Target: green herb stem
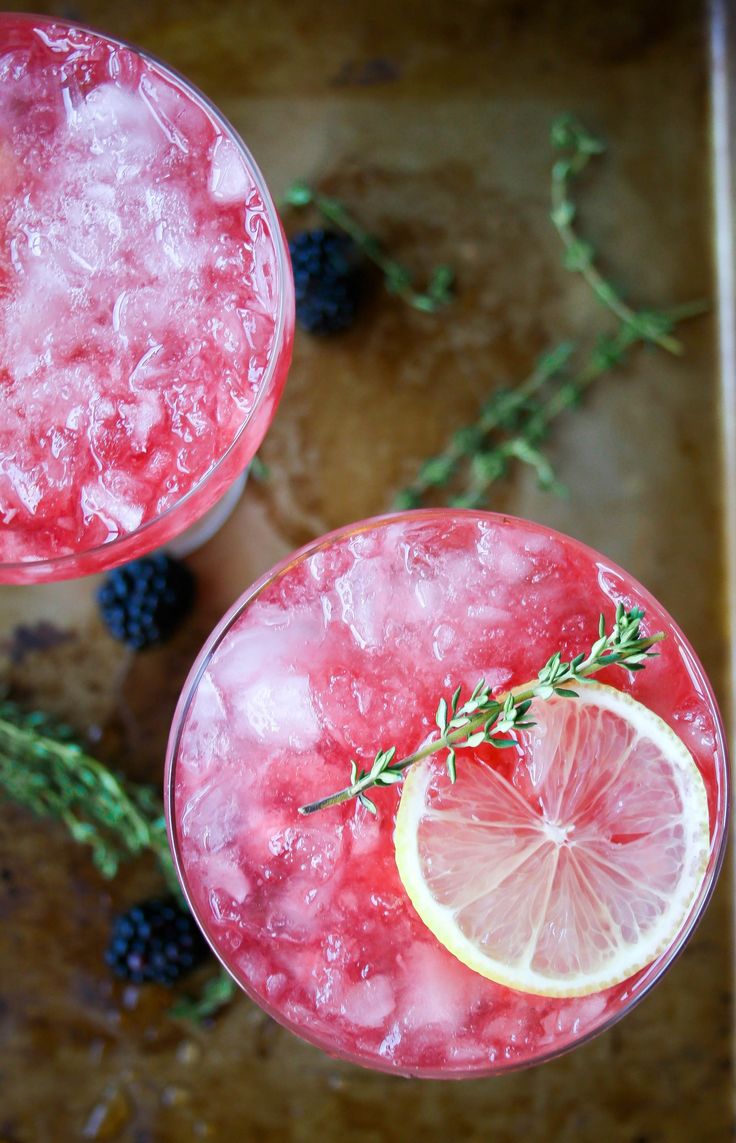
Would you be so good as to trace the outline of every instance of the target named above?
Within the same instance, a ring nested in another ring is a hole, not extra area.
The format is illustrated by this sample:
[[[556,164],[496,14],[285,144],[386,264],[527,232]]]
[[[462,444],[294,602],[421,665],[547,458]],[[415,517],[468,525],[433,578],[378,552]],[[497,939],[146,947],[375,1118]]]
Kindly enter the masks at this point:
[[[339,200],[322,194],[303,182],[296,182],[287,189],[284,201],[289,206],[300,208],[310,205],[314,206],[325,219],[349,236],[366,258],[376,265],[383,275],[387,289],[401,298],[415,309],[432,314],[451,301],[454,274],[450,266],[442,265],[434,269],[426,292],[416,290],[413,283],[413,277],[409,270],[387,254],[375,236],[364,229]]]
[[[169,1015],[174,1018],[184,1019],[199,1023],[215,1015],[234,998],[238,990],[234,979],[222,968],[218,973],[207,980],[203,986],[199,995],[195,997],[184,997],[178,1000],[169,1010]]]
[[[401,510],[417,507],[432,488],[444,485],[457,475],[461,464],[466,461],[470,466],[464,492],[448,499],[454,507],[477,508],[486,504],[488,489],[507,473],[511,461],[523,463],[535,469],[540,487],[561,494],[566,491],[558,480],[548,459],[539,449],[556,418],[579,404],[586,389],[602,375],[624,362],[628,351],[642,338],[632,325],[626,324],[611,336],[601,336],[585,362],[576,372],[565,369],[575,349],[575,343],[563,342],[543,356],[527,379],[511,390],[499,390],[487,401],[476,422],[456,430],[443,451],[423,463],[414,481],[394,498],[394,508]],[[705,301],[692,301],[666,311],[673,324],[706,313],[709,307]],[[557,381],[557,389],[548,394],[550,383]],[[490,434],[496,434],[500,439],[493,440]]]
[[[623,327],[630,327],[638,339],[652,342],[669,352],[678,355],[683,353],[682,343],[670,333],[674,323],[672,316],[660,311],[634,310],[595,265],[593,246],[579,237],[573,224],[578,211],[570,193],[573,182],[587,166],[593,156],[605,152],[605,144],[580,124],[573,116],[565,115],[556,120],[552,128],[552,144],[568,154],[553,164],[551,175],[551,218],[565,249],[564,263],[567,269],[581,274],[600,303],[616,316]]]
[[[467,458],[483,457],[486,462],[488,484],[503,473],[488,462],[488,451],[482,447],[483,441],[495,430],[513,431],[518,425],[520,418],[529,407],[530,400],[552,379],[562,374],[576,347],[574,342],[562,342],[541,357],[528,377],[513,389],[499,389],[484,405],[476,422],[456,430],[443,451],[425,462],[421,467],[413,483],[401,492],[395,500],[394,507],[400,510],[415,507],[432,487],[445,484],[455,475],[461,462]],[[499,469],[503,469],[503,454],[499,453],[495,461],[500,461]],[[455,506],[463,506],[455,500]]]
[[[303,816],[356,798],[373,813],[375,808],[364,792],[373,786],[386,786],[400,781],[404,770],[425,758],[443,750],[448,751],[446,763],[451,782],[455,780],[456,753],[458,749],[475,748],[483,742],[501,748],[514,744],[515,740],[496,737],[513,729],[524,729],[535,724],[526,718],[533,700],[548,700],[553,694],[564,697],[578,697],[566,684],[583,681],[608,666],[617,665],[629,670],[643,669],[646,659],[657,653],[650,650],[666,636],[661,632],[648,636],[641,636],[640,623],[644,613],[637,607],[628,612],[619,603],[611,631],[607,635],[604,615],[600,617],[598,638],[587,653],[580,653],[569,660],[563,660],[559,651],[549,659],[535,680],[512,689],[493,699],[483,679],[476,685],[469,700],[460,707],[461,688],[457,688],[450,701],[441,698],[436,717],[440,736],[395,762],[395,748],[379,750],[370,769],[359,774],[355,762],[351,762],[352,778],[351,784],[332,794],[299,808]]]
[[[490,487],[506,475],[514,461],[534,468],[540,487],[560,494],[566,491],[540,447],[557,416],[579,404],[584,392],[594,380],[622,363],[631,347],[640,342],[654,344],[674,353],[681,353],[681,343],[670,334],[680,322],[705,313],[709,307],[702,299],[664,310],[634,310],[595,266],[593,247],[578,236],[573,224],[577,210],[571,196],[571,186],[593,157],[604,152],[604,144],[569,115],[556,120],[552,128],[552,144],[565,153],[552,167],[551,216],[565,248],[564,263],[569,270],[581,273],[597,298],[618,320],[614,334],[601,336],[575,371],[570,368],[575,345],[565,341],[544,353],[531,375],[512,389],[498,389],[483,405],[475,421],[456,430],[443,450],[423,462],[412,482],[395,496],[393,506],[400,510],[419,507],[433,490],[455,485],[459,492],[446,494],[445,500],[454,507],[477,508],[486,504]]]
[[[0,709],[0,788],[13,800],[38,815],[62,820],[75,840],[91,848],[94,863],[105,877],[113,877],[124,859],[148,851],[154,854],[171,888],[178,893],[178,886],[167,841],[162,804],[150,788],[136,785],[116,775],[105,766],[85,753],[76,743],[52,737],[48,720],[40,714],[35,721],[14,708],[14,704],[4,703]]]
[[[684,350],[681,342],[667,333],[654,329],[650,333],[641,322],[640,315],[628,305],[612,287],[592,262],[587,260],[587,244],[584,248],[570,224],[556,220],[563,217],[562,208],[567,201],[565,194],[565,184],[552,180],[552,209],[551,216],[560,237],[566,249],[566,264],[569,269],[577,270],[584,278],[599,301],[611,311],[622,323],[640,331],[643,339],[653,341],[666,351],[680,356]],[[585,248],[586,254],[580,253]]]

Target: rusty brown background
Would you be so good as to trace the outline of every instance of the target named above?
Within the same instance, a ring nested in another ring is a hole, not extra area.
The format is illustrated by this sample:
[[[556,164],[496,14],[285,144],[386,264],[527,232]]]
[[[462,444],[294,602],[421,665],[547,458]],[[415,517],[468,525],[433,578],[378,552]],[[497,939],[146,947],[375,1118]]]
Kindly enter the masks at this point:
[[[606,325],[584,284],[562,271],[558,241],[548,220],[549,126],[554,115],[570,109],[610,140],[610,150],[580,187],[581,223],[614,280],[639,304],[665,304],[713,294],[706,6],[688,0],[605,3],[356,0],[329,4],[316,0],[38,3],[13,7],[74,17],[141,44],[184,72],[224,110],[251,146],[276,197],[298,176],[338,196],[421,276],[441,260],[457,269],[458,299],[440,316],[421,315],[377,289],[353,332],[328,342],[299,334],[286,396],[261,454],[272,472],[267,483],[249,485],[233,518],[191,561],[202,585],[196,615],[170,644],[134,658],[110,641],[95,613],[94,580],[0,590],[0,675],[21,697],[69,718],[101,754],[134,777],[160,783],[167,730],[180,685],[206,633],[243,588],[288,550],[329,528],[388,508],[393,494],[496,385],[520,380],[546,344]],[[57,1143],[88,1138],[139,1143],[260,1140],[268,1143],[441,1141],[655,1143],[720,1143],[731,1135],[731,886],[724,876],[708,914],[684,956],[649,998],[619,1026],[571,1055],[534,1071],[460,1084],[393,1079],[330,1060],[277,1027],[242,997],[205,1029],[170,1020],[164,990],[127,988],[112,981],[101,959],[112,915],[160,886],[156,870],[141,861],[108,885],[63,830],[3,803],[0,814],[0,1143]],[[572,532],[628,568],[663,601],[693,640],[724,702],[728,688],[715,316],[683,328],[684,358],[645,349],[596,385],[582,409],[559,422],[549,452],[570,493],[565,501],[538,491],[531,473],[518,472],[494,493],[489,504]]]

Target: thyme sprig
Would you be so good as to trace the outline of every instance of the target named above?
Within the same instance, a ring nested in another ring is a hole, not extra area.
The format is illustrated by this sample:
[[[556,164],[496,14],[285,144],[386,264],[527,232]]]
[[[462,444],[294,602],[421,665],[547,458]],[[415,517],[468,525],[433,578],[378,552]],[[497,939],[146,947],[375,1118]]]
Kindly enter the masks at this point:
[[[540,358],[528,378],[513,389],[499,389],[484,404],[476,421],[459,429],[453,434],[444,450],[423,463],[414,481],[395,498],[394,508],[407,509],[419,506],[423,497],[431,488],[446,485],[457,476],[463,462],[469,461],[470,471],[465,494],[450,499],[454,507],[471,507],[480,501],[487,486],[505,473],[509,460],[525,448],[528,462],[532,462],[531,450],[542,436],[528,430],[531,418],[540,416],[542,407],[537,396],[553,380],[563,376],[575,348],[575,342],[562,342]],[[493,447],[489,446],[490,433],[498,432],[505,438]],[[539,460],[537,467],[541,477],[542,464]],[[521,430],[525,423],[527,428],[522,437]]]
[[[130,782],[87,754],[73,739],[73,731],[40,712],[26,713],[12,701],[0,702],[0,789],[11,799],[39,816],[53,818],[63,822],[75,840],[91,848],[93,863],[106,878],[114,877],[123,861],[147,851],[153,852],[170,887],[178,894],[179,890],[167,841],[163,808],[159,798],[150,787]]]
[[[312,206],[329,222],[348,235],[367,259],[374,263],[383,274],[385,285],[389,292],[400,297],[412,307],[423,312],[433,313],[448,303],[453,295],[454,272],[451,267],[442,264],[433,270],[426,291],[416,290],[413,276],[407,268],[387,254],[376,237],[367,231],[347,210],[339,200],[322,194],[302,181],[296,181],[288,188],[284,197],[285,205],[297,208]]]
[[[0,701],[0,792],[37,815],[62,821],[76,841],[90,848],[94,864],[105,878],[114,878],[123,862],[150,851],[155,857],[171,891],[181,898],[166,835],[162,801],[154,788],[127,780],[84,752],[71,727],[41,711],[27,711],[9,699]],[[232,999],[238,988],[224,970],[204,981],[198,996],[182,996],[169,1010],[169,1015],[198,1023],[213,1016]]]
[[[477,508],[486,505],[490,486],[507,475],[513,464],[519,463],[534,469],[540,487],[562,495],[565,491],[542,447],[557,417],[579,405],[586,390],[598,377],[623,364],[635,344],[649,343],[679,354],[683,347],[671,333],[681,322],[704,313],[709,307],[701,299],[664,310],[634,310],[596,266],[594,247],[580,237],[573,225],[578,210],[572,198],[572,185],[593,157],[603,154],[605,145],[568,114],[554,121],[551,134],[553,146],[565,153],[552,166],[551,218],[565,246],[564,265],[570,270],[581,274],[597,298],[616,318],[617,326],[613,333],[600,335],[590,351],[571,341],[563,341],[544,352],[527,378],[516,386],[496,390],[482,407],[475,421],[456,430],[442,450],[422,463],[413,481],[395,496],[393,506],[400,510],[419,507],[431,495],[446,487],[445,501],[455,507]]]
[[[559,651],[549,658],[534,680],[494,697],[484,679],[479,680],[468,699],[461,703],[462,687],[458,687],[449,698],[440,698],[434,719],[440,735],[405,757],[395,761],[396,747],[378,750],[370,769],[360,769],[352,759],[350,785],[330,795],[301,807],[299,811],[303,816],[355,798],[374,815],[377,808],[364,791],[372,787],[385,787],[400,782],[406,769],[422,759],[446,750],[445,763],[450,782],[456,781],[457,751],[475,748],[485,743],[498,749],[516,745],[516,740],[507,736],[510,732],[531,727],[535,723],[528,716],[534,700],[546,701],[554,695],[573,698],[579,694],[569,684],[580,683],[606,667],[616,665],[628,670],[641,670],[649,659],[658,653],[651,649],[666,636],[661,632],[646,637],[641,631],[642,609],[634,607],[628,612],[621,603],[617,606],[611,630],[607,631],[605,616],[601,613],[597,638],[588,649],[566,660]]]
[[[605,278],[595,265],[595,251],[591,243],[580,238],[573,225],[577,215],[577,207],[571,196],[572,183],[584,170],[593,156],[605,153],[605,144],[601,139],[592,134],[572,115],[565,114],[554,121],[551,131],[552,145],[565,154],[553,164],[551,176],[551,219],[565,247],[563,263],[568,270],[582,275],[600,303],[612,312],[623,327],[631,332],[633,340],[651,341],[671,353],[680,355],[683,351],[681,343],[670,334],[676,323],[669,312],[652,310],[635,310],[629,306],[610,281]]]
[[[222,968],[205,982],[197,996],[185,996],[176,1001],[167,1012],[171,1017],[188,1020],[198,1023],[210,1018],[231,1002],[237,993],[237,986],[231,976]]]

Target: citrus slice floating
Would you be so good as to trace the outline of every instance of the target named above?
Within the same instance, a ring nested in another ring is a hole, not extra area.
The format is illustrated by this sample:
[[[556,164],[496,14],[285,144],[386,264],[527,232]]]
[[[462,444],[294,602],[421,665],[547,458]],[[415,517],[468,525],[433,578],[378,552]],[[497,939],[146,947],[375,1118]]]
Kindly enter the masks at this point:
[[[449,783],[440,756],[429,756],[409,769],[403,787],[395,830],[396,859],[401,880],[418,914],[439,941],[468,967],[499,984],[529,993],[561,997],[596,993],[630,977],[669,948],[680,932],[702,885],[709,855],[709,817],[704,783],[689,751],[668,725],[629,695],[598,683],[581,684],[578,699],[558,696],[532,704],[533,728],[516,733],[519,745],[499,751],[497,769],[467,753],[460,755],[456,784]]]

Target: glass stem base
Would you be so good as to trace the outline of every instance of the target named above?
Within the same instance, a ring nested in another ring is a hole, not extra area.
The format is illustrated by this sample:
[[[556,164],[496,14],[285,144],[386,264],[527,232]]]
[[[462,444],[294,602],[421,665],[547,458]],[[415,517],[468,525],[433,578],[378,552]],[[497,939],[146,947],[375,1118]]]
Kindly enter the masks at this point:
[[[162,550],[178,558],[184,558],[208,542],[219,530],[230,516],[240,499],[247,480],[249,469],[246,468],[230,486],[221,498],[197,521],[180,534],[164,545]]]

